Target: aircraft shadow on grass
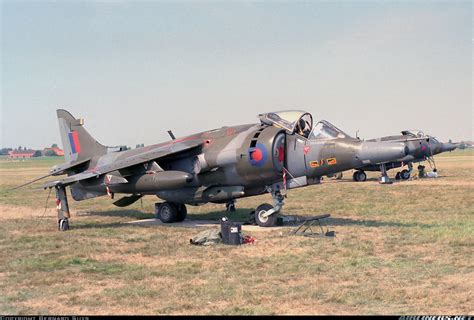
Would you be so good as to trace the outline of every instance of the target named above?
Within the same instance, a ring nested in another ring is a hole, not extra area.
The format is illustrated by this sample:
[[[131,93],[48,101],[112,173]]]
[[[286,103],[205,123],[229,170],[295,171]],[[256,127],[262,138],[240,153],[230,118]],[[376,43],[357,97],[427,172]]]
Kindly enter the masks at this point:
[[[332,217],[320,220],[323,226],[352,226],[375,227],[387,227],[410,228],[416,227],[427,228],[433,227],[431,225],[416,222],[408,223],[393,221],[386,221],[344,218],[339,218]],[[240,208],[233,212],[227,212],[223,210],[201,213],[190,213],[185,221],[210,221],[208,220],[219,221],[222,217],[226,217],[232,221],[244,223],[249,221],[250,213],[255,209],[249,208]],[[146,213],[136,210],[110,210],[108,211],[98,211],[82,212],[77,215],[84,216],[132,217],[138,220],[143,219],[150,219],[156,216],[151,213]],[[107,223],[95,223],[78,224],[73,227],[76,229],[100,228],[123,227],[129,227],[131,224],[121,222]],[[172,224],[165,225],[171,227],[175,226],[180,227],[180,223]],[[136,226],[145,227],[150,227],[150,225],[144,224],[136,224]],[[297,226],[299,222],[286,226],[291,227]]]
[[[217,222],[223,217],[229,218],[229,220],[243,223],[248,221],[250,217],[250,212],[254,209],[246,208],[240,208],[233,212],[227,212],[223,210],[203,213],[196,213],[188,214],[186,221],[207,221],[212,220]],[[137,210],[109,210],[105,211],[91,211],[83,212],[79,211],[76,215],[80,216],[117,217],[132,217],[138,220],[152,219],[156,216],[151,213],[147,213]],[[147,227],[154,226],[151,224],[132,224],[121,222],[106,223],[94,222],[82,222],[74,225],[74,229],[110,228],[121,227],[128,227],[132,226]],[[181,223],[163,225],[170,227],[176,226],[177,227],[182,227]]]
[[[154,214],[141,211],[137,210],[122,210],[118,209],[116,210],[94,211],[79,211],[77,212],[77,216],[101,216],[108,217],[106,216],[113,217],[133,217],[139,219],[146,219],[153,218]]]

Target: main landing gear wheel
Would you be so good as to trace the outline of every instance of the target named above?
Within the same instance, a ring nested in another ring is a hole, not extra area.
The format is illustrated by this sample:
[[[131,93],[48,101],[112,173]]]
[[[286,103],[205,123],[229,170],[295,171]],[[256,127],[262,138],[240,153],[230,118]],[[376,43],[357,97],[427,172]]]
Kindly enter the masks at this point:
[[[358,170],[353,173],[353,180],[359,182],[361,182],[366,181],[367,177],[366,173],[364,171]]]
[[[61,231],[65,231],[69,230],[69,224],[68,219],[60,219],[58,223],[58,229]]]
[[[273,206],[269,204],[265,203],[257,207],[255,211],[255,220],[257,224],[261,227],[271,227],[276,225],[277,219],[277,215],[278,214],[274,213],[268,216],[263,216],[266,212],[274,208],[273,207]]]
[[[396,181],[397,180],[400,180],[401,179],[401,175],[400,172],[397,172],[395,176]]]
[[[401,171],[400,174],[401,179],[406,180],[408,180],[410,177],[410,172],[407,170],[405,169]]]
[[[161,204],[160,204],[158,209],[157,212],[157,218],[158,218],[164,223],[169,223],[176,222],[178,218],[178,209],[175,204],[174,204],[170,202],[165,202]]]
[[[187,215],[187,209],[185,205],[183,204],[177,204],[177,218],[176,222],[180,222],[184,221]]]

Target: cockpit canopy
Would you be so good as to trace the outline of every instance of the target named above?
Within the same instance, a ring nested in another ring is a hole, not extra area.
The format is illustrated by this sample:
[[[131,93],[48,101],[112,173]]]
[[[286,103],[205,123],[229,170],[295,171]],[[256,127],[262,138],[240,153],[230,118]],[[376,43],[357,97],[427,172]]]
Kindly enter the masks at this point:
[[[259,115],[260,121],[264,124],[270,125],[282,128],[286,130],[289,134],[295,133],[308,138],[312,129],[313,121],[311,114],[307,112],[299,110],[290,110],[284,111],[272,112]]]
[[[424,132],[419,130],[405,130],[400,133],[405,136],[409,136],[413,138],[426,138],[432,141],[433,142],[439,143],[439,142],[435,137],[428,135],[424,134]]]
[[[350,137],[350,136],[329,122],[325,120],[320,120],[315,126],[309,138],[312,139],[326,139],[343,138]]]
[[[416,138],[419,138],[427,136],[422,132],[424,131],[416,130],[405,130],[401,132],[403,136],[404,135],[409,136]]]

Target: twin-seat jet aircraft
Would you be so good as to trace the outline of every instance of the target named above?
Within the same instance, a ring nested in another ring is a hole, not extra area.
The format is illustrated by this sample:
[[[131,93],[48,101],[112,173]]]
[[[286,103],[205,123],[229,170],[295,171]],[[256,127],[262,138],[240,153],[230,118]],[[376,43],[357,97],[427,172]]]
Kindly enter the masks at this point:
[[[407,144],[410,150],[410,154],[406,155],[404,158],[385,163],[384,166],[386,170],[397,168],[401,168],[406,165],[408,169],[402,169],[401,171],[397,172],[395,178],[398,180],[405,180],[409,179],[413,168],[413,163],[427,161],[434,164],[433,156],[443,152],[452,151],[458,147],[458,144],[452,143],[451,142],[445,143],[439,142],[434,136],[425,135],[422,131],[416,130],[406,130],[401,132],[401,135],[391,136],[387,136],[375,139],[367,140],[368,141],[407,141]],[[369,164],[357,168],[353,175],[353,180],[361,182],[366,180],[366,175],[364,171],[381,171],[381,167],[379,165]]]
[[[66,163],[51,168],[49,176],[68,175],[58,180],[47,183],[43,187],[56,189],[59,230],[68,230],[70,214],[66,192],[66,187],[70,186],[72,198],[77,201],[108,195],[113,199],[117,194],[124,194],[114,204],[121,207],[129,205],[146,195],[154,195],[165,201],[156,204],[157,217],[164,223],[178,222],[185,219],[187,212],[186,205],[197,205],[210,202],[231,205],[235,199],[270,193],[275,205],[263,204],[255,209],[255,220],[259,226],[268,227],[276,224],[277,215],[283,207],[285,190],[319,183],[322,176],[356,168],[378,167],[385,171],[385,164],[407,157],[413,152],[408,142],[425,138],[419,138],[364,141],[350,136],[326,121],[320,121],[314,126],[311,114],[303,111],[284,111],[259,114],[259,123],[231,126],[204,132],[177,139],[171,134],[172,140],[162,143],[130,150],[105,146],[97,142],[85,129],[83,120],[74,118],[68,111],[60,109],[57,114]]]

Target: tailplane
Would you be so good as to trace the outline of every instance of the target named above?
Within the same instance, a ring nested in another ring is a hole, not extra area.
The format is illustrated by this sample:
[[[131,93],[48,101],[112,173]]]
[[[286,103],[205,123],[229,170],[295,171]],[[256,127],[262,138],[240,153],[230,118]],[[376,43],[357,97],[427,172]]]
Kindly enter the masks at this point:
[[[107,153],[107,147],[98,142],[87,132],[83,126],[84,122],[83,119],[76,119],[67,111],[62,109],[58,109],[57,114],[59,125],[62,144],[66,162],[70,163],[79,162],[97,156],[103,155]]]

